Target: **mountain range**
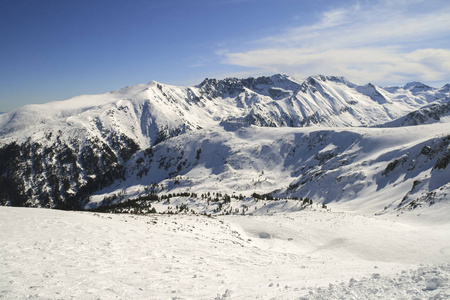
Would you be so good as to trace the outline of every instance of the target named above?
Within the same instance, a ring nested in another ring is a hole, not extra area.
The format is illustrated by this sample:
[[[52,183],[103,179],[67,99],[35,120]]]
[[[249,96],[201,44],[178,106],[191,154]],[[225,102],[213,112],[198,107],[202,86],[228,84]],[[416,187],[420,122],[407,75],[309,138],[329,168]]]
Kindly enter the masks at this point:
[[[75,209],[91,209],[153,194],[164,195],[170,193],[225,193],[231,195],[265,195],[269,197],[296,199],[307,198],[323,204],[334,203],[361,211],[378,213],[406,211],[448,202],[450,191],[450,84],[435,89],[419,82],[408,83],[403,87],[379,87],[372,84],[358,85],[342,77],[317,75],[302,81],[289,76],[277,74],[269,77],[249,78],[206,79],[195,87],[180,87],[154,82],[127,87],[105,94],[79,96],[68,100],[28,106],[0,115],[0,203],[4,205]]]

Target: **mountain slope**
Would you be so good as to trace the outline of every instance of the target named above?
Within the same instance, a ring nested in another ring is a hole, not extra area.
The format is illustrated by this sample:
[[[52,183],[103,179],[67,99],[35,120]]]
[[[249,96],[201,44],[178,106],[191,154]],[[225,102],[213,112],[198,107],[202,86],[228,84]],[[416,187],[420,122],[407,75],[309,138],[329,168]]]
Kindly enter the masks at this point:
[[[389,206],[389,211],[412,205],[417,202],[437,202],[446,198],[445,194],[450,192],[448,158],[450,135],[448,124],[438,124],[406,128],[360,128],[340,129],[326,128],[320,129],[264,128],[226,122],[219,126],[169,139],[144,152],[136,153],[126,166],[126,179],[91,196],[90,208],[103,204],[105,199],[117,201],[119,193],[121,199],[131,199],[152,193],[181,193],[185,192],[202,193],[206,192],[250,195],[254,193],[265,194],[281,198],[309,198],[322,203],[341,203],[359,207],[367,212],[380,212]],[[417,199],[434,192],[427,201]]]
[[[439,122],[439,121],[444,122],[450,117],[450,102],[448,97],[445,102],[436,102],[429,105],[423,107],[416,111],[411,112],[405,116],[393,121],[384,124],[379,127],[389,127],[412,126],[422,124],[427,124]]]
[[[5,205],[82,208],[119,189],[134,191],[133,196],[142,195],[144,186],[160,185],[159,192],[174,189],[169,184],[177,176],[187,175],[193,179],[188,187],[197,190],[214,190],[271,192],[285,196],[308,196],[324,202],[346,199],[355,199],[362,194],[355,193],[351,198],[340,192],[339,199],[333,199],[323,194],[311,178],[320,177],[321,172],[329,178],[336,175],[330,170],[338,168],[343,175],[346,163],[340,161],[334,166],[325,165],[334,157],[344,157],[349,163],[354,160],[345,152],[367,154],[371,147],[357,149],[358,142],[378,132],[374,129],[363,133],[357,126],[373,126],[390,122],[438,99],[448,99],[448,89],[423,88],[416,83],[400,88],[383,88],[372,85],[359,86],[341,77],[321,76],[310,77],[302,82],[285,75],[276,75],[269,77],[241,79],[232,78],[221,80],[207,79],[195,87],[176,87],[154,82],[134,86],[101,95],[82,96],[64,101],[27,106],[0,116],[0,202]],[[425,129],[414,142],[417,148],[422,141],[441,138]],[[383,137],[375,144],[381,149],[390,149]],[[401,130],[392,129],[387,133],[389,142],[391,135],[403,136]],[[431,163],[419,166],[423,172],[430,172]],[[445,126],[436,130],[444,137],[448,132]],[[445,151],[440,148],[433,162]],[[275,179],[263,177],[271,171]],[[301,131],[292,127],[310,127]],[[350,175],[348,182],[359,179]],[[335,184],[333,188],[342,189],[341,185]],[[410,147],[399,143],[396,147]],[[399,159],[393,154],[389,159]],[[324,146],[323,140],[331,142]],[[310,183],[304,185],[306,178]]]

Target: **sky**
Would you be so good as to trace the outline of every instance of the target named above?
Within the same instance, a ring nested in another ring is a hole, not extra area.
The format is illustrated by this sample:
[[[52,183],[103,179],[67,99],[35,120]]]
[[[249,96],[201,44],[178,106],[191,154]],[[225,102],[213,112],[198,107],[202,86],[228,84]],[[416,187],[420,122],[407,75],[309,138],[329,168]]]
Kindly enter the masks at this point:
[[[24,105],[67,99],[82,94],[98,94],[153,80],[168,84],[187,86],[199,84],[204,78],[248,77],[283,73],[299,79],[318,74],[343,76],[358,84],[403,85],[411,81],[418,81],[437,87],[450,83],[450,0],[350,0],[346,1],[326,0],[167,0],[163,1],[123,0],[0,0],[0,111],[7,112]]]

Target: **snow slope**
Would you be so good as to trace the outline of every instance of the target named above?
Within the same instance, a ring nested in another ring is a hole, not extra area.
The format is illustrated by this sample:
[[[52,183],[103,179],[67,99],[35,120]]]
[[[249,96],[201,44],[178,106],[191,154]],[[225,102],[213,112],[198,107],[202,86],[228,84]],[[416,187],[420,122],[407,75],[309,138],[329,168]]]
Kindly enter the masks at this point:
[[[365,213],[395,212],[401,209],[405,211],[442,201],[447,203],[450,192],[448,158],[450,135],[448,123],[440,123],[420,126],[396,128],[349,128],[345,129],[325,128],[263,128],[255,126],[243,126],[239,123],[223,123],[218,126],[172,138],[153,147],[151,153],[136,153],[128,164],[126,178],[92,195],[87,207],[93,208],[107,198],[113,198],[115,202],[138,197],[152,192],[161,194],[191,192],[200,194],[210,192],[249,196],[253,193],[264,194],[268,193],[275,197],[286,198],[312,198],[315,202],[328,203],[337,202],[348,209]]]
[[[255,216],[224,216],[212,218],[190,215],[149,215],[145,216],[75,212],[29,208],[0,207],[0,297],[7,299],[65,299],[72,298],[95,299],[357,299],[446,299],[450,294],[450,242],[449,221],[431,222],[401,217],[369,217],[347,213],[315,210]]]

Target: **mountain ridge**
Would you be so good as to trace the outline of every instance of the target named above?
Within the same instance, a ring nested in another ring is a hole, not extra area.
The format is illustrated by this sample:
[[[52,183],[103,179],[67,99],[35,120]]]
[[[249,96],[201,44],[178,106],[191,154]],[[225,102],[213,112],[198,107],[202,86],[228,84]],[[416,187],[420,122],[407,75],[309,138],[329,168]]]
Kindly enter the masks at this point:
[[[243,79],[229,78],[222,80],[206,79],[196,87],[177,87],[154,82],[127,87],[104,94],[78,96],[67,100],[38,105],[29,105],[0,116],[0,135],[5,137],[7,133],[23,129],[24,124],[29,127],[38,126],[58,119],[64,122],[66,118],[73,117],[94,109],[120,109],[124,101],[130,101],[142,106],[144,101],[153,109],[160,109],[164,106],[169,107],[175,114],[166,110],[161,112],[171,119],[177,119],[189,109],[196,109],[196,115],[203,115],[202,119],[209,118],[216,122],[218,118],[238,120],[261,126],[288,126],[292,127],[311,126],[370,126],[391,121],[437,99],[445,97],[445,93],[433,88],[434,94],[429,91],[419,91],[414,95],[409,90],[399,95],[394,95],[388,91],[370,84],[363,86],[358,86],[342,77],[317,75],[309,77],[302,82],[285,75],[276,74],[270,77],[263,77]],[[179,128],[184,123],[190,127],[202,126],[198,116],[195,121],[190,118],[181,118],[181,122],[172,127]],[[166,119],[163,125],[157,126],[159,131],[166,127],[171,128]],[[374,108],[370,99],[380,104]],[[128,107],[138,113],[139,108]],[[211,105],[208,100],[214,100],[215,105]],[[368,118],[368,112],[376,117]]]
[[[101,199],[117,192],[114,184],[122,185],[122,190],[133,191],[128,197],[137,197],[145,192],[144,186],[159,184],[165,187],[158,192],[181,188],[172,184],[190,172],[195,172],[189,188],[219,190],[225,187],[229,193],[235,188],[257,192],[273,193],[282,196],[311,197],[326,204],[334,200],[314,191],[319,191],[319,187],[311,184],[314,178],[336,178],[348,172],[346,165],[352,161],[350,157],[330,163],[338,157],[347,157],[341,151],[350,151],[362,155],[356,144],[369,142],[376,131],[368,127],[381,126],[388,127],[390,123],[426,106],[447,105],[450,96],[445,89],[424,88],[418,83],[408,84],[403,88],[384,88],[369,84],[362,86],[354,84],[343,77],[318,75],[300,81],[286,75],[276,75],[245,79],[229,78],[221,80],[207,79],[194,87],[179,87],[156,82],[131,86],[100,95],[86,95],[40,105],[29,105],[0,116],[0,164],[3,175],[0,179],[0,201],[3,205],[34,206],[80,209],[91,203],[101,204]],[[438,147],[429,163],[420,165],[422,173],[437,174],[433,167],[439,159],[446,170],[446,146]],[[270,176],[282,178],[275,180],[248,182],[241,176],[259,178],[260,171],[279,170]],[[277,134],[269,134],[272,140],[268,145],[265,138],[254,140],[251,133],[262,136],[270,132],[270,126],[285,139],[276,139]],[[442,138],[426,131],[411,143]],[[292,159],[288,154],[298,148],[295,136],[303,136],[303,140],[311,149],[301,146]],[[315,136],[332,136],[328,145],[316,146],[325,137],[308,139],[311,134]],[[401,189],[402,197],[410,190],[410,179],[405,179]],[[353,200],[362,194],[361,189],[352,196],[335,192],[339,197]],[[377,161],[387,164],[402,158],[392,155]],[[379,171],[365,170],[365,176],[383,176]],[[386,129],[386,135],[379,139],[390,139],[391,132],[397,133],[399,129]],[[438,122],[436,131],[444,136],[447,132]],[[422,185],[424,194],[437,189],[433,184],[431,190]],[[231,185],[216,182],[209,179],[231,181]],[[337,139],[347,139],[349,144],[344,147]],[[303,161],[308,163],[302,167],[290,169]],[[357,181],[352,174],[346,182]],[[447,110],[440,114],[446,121]],[[246,184],[232,184],[242,179]],[[271,147],[275,139],[280,146]],[[394,188],[390,183],[381,188]],[[396,147],[411,147],[399,143]],[[245,151],[260,155],[255,157]],[[333,174],[335,168],[340,175]],[[171,143],[177,140],[181,145]]]

